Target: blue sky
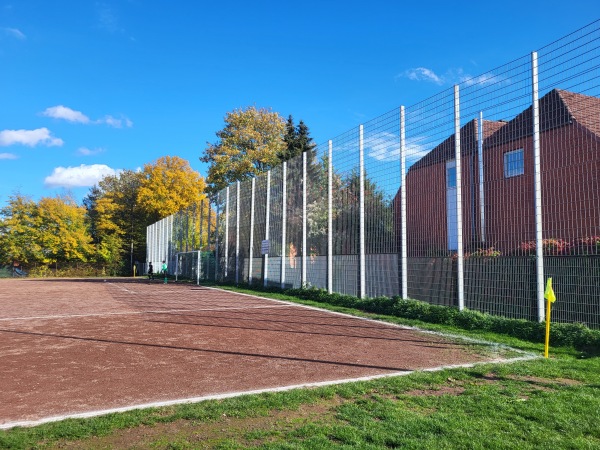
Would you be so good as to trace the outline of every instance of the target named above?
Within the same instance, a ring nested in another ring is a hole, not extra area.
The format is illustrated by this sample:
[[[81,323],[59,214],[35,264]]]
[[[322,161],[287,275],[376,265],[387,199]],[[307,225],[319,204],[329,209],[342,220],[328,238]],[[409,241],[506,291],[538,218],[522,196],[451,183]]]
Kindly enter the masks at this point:
[[[176,155],[188,160],[193,168],[205,176],[208,167],[199,161],[207,142],[216,142],[215,132],[222,128],[225,112],[251,105],[271,108],[286,118],[290,114],[307,124],[316,143],[322,143],[400,105],[412,105],[468,77],[475,76],[527,54],[599,18],[598,0],[565,1],[443,2],[431,0],[427,3],[390,1],[229,2],[134,0],[95,1],[81,0],[0,0],[0,207],[16,192],[36,199],[70,191],[80,201],[101,176],[123,169],[135,170],[165,155]]]

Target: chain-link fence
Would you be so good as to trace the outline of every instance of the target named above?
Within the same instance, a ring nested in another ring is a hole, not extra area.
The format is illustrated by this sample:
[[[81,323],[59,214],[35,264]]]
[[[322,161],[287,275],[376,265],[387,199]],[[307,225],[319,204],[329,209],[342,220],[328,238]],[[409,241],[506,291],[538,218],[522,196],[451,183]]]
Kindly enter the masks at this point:
[[[543,321],[544,301],[543,295],[545,280],[551,276],[558,301],[553,312],[556,321],[584,323],[598,329],[600,323],[600,20],[533,53],[466,81],[412,106],[400,107],[353,129],[251,180],[233,184],[219,193],[215,203],[200,216],[194,212],[199,235],[209,236],[195,248],[212,256],[200,278],[289,287],[312,286],[359,296],[400,296],[512,317]],[[149,241],[164,250],[158,258],[148,250],[153,262],[182,250],[177,215],[149,227]]]

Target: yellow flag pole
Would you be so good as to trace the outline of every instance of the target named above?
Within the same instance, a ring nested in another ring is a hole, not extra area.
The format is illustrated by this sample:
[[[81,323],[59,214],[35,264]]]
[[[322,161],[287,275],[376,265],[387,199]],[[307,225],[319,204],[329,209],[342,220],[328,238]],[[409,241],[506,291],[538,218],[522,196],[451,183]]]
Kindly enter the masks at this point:
[[[549,298],[547,301],[546,322],[545,346],[545,350],[544,357],[547,358],[549,357],[549,348],[550,328],[551,306],[551,302]]]
[[[546,288],[543,296],[547,299],[546,324],[545,347],[544,357],[548,359],[549,347],[550,330],[551,314],[551,303],[555,301],[556,299],[552,286],[552,278],[550,277],[547,281]]]

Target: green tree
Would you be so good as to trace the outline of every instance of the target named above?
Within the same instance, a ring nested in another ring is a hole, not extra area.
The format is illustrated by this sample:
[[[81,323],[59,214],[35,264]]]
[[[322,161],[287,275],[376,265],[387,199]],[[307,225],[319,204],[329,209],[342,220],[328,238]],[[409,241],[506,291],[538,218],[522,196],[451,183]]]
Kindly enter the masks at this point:
[[[376,183],[365,174],[364,186],[365,224],[366,235],[365,244],[365,250],[367,254],[385,253],[394,253],[396,250],[394,228],[393,202]],[[335,230],[334,250],[336,254],[358,254],[360,231],[359,227],[360,199],[360,179],[358,171],[354,170],[347,176],[342,179],[340,189],[334,189],[334,222],[333,226]]]
[[[131,261],[144,261],[146,254],[146,226],[150,223],[147,215],[142,208],[137,205],[137,195],[143,180],[143,173],[126,170],[116,175],[103,178],[84,200],[87,210],[87,216],[94,234],[93,238],[96,245],[96,256],[99,261],[104,263],[111,274],[122,273],[129,273]]]
[[[285,151],[279,154],[280,161],[287,161],[287,183],[288,187],[287,206],[287,220],[290,230],[287,235],[288,244],[288,250],[293,247],[300,253],[302,242],[302,177],[303,153],[306,153],[307,167],[307,194],[308,250],[310,254],[326,254],[327,198],[327,167],[325,158],[322,162],[317,161],[316,145],[314,144],[307,126],[301,120],[297,127],[291,115],[287,119],[284,140],[286,146]]]
[[[299,122],[298,126],[294,126],[294,121],[292,115],[289,116],[285,126],[285,131],[284,138],[285,148],[278,156],[281,161],[287,161],[308,151],[311,152],[316,148],[308,128],[302,120]]]
[[[265,108],[258,109],[252,106],[245,109],[235,110],[226,114],[224,128],[216,133],[218,140],[215,144],[208,143],[203,155],[200,160],[210,164],[207,179],[207,192],[213,195],[235,181],[242,181],[265,171],[279,163],[279,155],[285,150],[285,143],[283,138],[285,126],[284,119],[277,113]]]

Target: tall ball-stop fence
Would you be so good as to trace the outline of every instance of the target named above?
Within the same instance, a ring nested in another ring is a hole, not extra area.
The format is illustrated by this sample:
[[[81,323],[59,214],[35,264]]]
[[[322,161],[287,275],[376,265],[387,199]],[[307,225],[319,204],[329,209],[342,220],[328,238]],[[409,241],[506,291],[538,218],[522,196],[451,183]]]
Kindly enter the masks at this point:
[[[558,301],[552,311],[555,321],[578,322],[600,329],[600,21],[595,22],[541,49],[481,75],[464,80],[434,96],[412,106],[402,106],[341,135],[256,177],[227,186],[212,203],[165,218],[148,228],[148,261],[168,260],[171,273],[200,281],[206,279],[284,287],[311,286],[360,297],[396,296],[516,318],[544,320],[544,283],[551,276]]]

